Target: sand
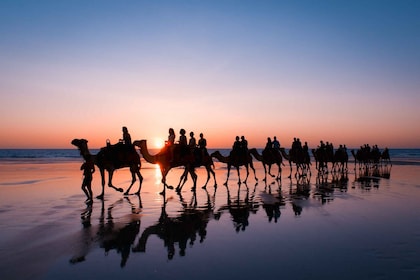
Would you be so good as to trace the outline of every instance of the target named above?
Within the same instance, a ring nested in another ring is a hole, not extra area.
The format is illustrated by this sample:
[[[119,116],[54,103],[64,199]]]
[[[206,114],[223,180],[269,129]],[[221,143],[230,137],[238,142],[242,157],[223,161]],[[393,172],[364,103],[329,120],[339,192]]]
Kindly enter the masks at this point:
[[[420,165],[394,165],[390,170],[390,178],[367,177],[363,180],[351,164],[347,177],[329,175],[324,181],[318,178],[314,169],[308,183],[305,179],[288,178],[289,168],[284,166],[281,183],[270,178],[267,183],[263,182],[264,173],[261,163],[255,161],[258,182],[250,175],[247,184],[238,185],[236,171],[232,169],[228,187],[223,186],[227,171],[225,165],[216,162],[217,190],[211,180],[206,191],[201,188],[207,178],[204,168],[197,170],[199,178],[197,192],[191,192],[191,178],[187,182],[180,195],[168,189],[165,196],[161,195],[160,171],[154,165],[144,164],[141,173],[145,177],[140,197],[134,195],[126,197],[112,189],[106,188],[104,201],[96,199],[91,206],[84,204],[85,196],[81,190],[82,174],[79,168],[82,161],[55,162],[18,161],[0,163],[0,279],[112,279],[124,277],[147,279],[179,279],[188,277],[206,279],[219,279],[233,277],[252,279],[256,277],[296,279],[311,279],[316,276],[325,279],[418,279],[420,270]],[[119,170],[113,179],[116,186],[127,188],[131,178],[128,170]],[[182,170],[174,169],[167,178],[171,184],[176,185]],[[94,194],[100,193],[100,179],[98,171],[94,174],[93,187]],[[242,179],[246,170],[241,168]],[[137,191],[137,183],[132,190]]]

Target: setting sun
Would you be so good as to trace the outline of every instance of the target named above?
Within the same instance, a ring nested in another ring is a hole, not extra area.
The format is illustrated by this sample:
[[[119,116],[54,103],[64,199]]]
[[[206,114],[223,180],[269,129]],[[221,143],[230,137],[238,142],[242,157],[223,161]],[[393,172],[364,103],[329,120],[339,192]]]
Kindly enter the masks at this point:
[[[160,149],[165,145],[165,141],[163,139],[159,138],[155,138],[153,142],[154,143],[154,147],[158,149]]]

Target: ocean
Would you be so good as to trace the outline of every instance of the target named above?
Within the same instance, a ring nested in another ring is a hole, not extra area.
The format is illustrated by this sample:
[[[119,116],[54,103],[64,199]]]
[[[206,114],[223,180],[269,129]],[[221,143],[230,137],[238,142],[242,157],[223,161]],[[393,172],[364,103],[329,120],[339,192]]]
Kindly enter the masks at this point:
[[[79,151],[76,149],[0,149],[0,161],[15,161],[48,162],[71,161],[80,161],[81,157]],[[420,165],[420,149],[390,149],[390,157],[393,164],[406,165]],[[219,150],[224,155],[228,155],[231,149],[209,149],[209,153]],[[350,151],[353,149],[348,149],[349,162],[355,161]],[[91,154],[96,154],[100,149],[91,149]],[[159,151],[151,149],[151,153],[153,154]],[[314,161],[311,153],[311,160]],[[258,149],[261,154],[262,149]]]

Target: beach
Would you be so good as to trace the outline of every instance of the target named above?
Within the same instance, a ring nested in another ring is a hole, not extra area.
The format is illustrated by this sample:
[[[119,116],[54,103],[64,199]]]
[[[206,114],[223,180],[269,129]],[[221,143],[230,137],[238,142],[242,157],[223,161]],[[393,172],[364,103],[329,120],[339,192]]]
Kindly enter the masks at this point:
[[[330,173],[319,178],[313,161],[310,176],[288,178],[290,171],[287,161],[282,168],[281,182],[269,177],[265,183],[262,163],[254,159],[257,181],[251,169],[247,182],[239,185],[236,170],[231,170],[227,186],[223,185],[227,175],[226,165],[215,160],[217,187],[211,177],[206,189],[201,188],[208,177],[204,167],[196,169],[198,177],[197,189],[193,191],[190,177],[180,193],[167,189],[163,196],[160,169],[142,160],[141,174],[144,178],[140,195],[125,195],[105,186],[105,199],[95,199],[91,205],[85,203],[86,198],[80,187],[82,182],[81,158],[67,159],[4,159],[0,161],[0,279],[115,279],[119,278],[154,279],[226,279],[230,278],[249,279],[420,279],[420,157],[399,159],[373,173],[365,174],[355,167],[351,155],[347,172]],[[130,171],[126,168],[116,171],[113,184],[126,190],[131,181]],[[183,168],[172,169],[167,178],[169,185],[177,186]],[[93,176],[93,194],[98,195],[101,191],[99,170]],[[240,167],[242,182],[245,177],[245,167]],[[139,186],[137,181],[130,192],[135,193]],[[278,167],[274,165],[271,169],[275,175]]]

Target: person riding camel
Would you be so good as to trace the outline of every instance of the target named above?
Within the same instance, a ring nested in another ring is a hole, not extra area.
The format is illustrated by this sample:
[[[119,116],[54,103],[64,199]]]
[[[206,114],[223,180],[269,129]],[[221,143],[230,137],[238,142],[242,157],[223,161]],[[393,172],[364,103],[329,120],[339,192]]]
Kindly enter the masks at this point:
[[[185,129],[180,129],[180,135],[178,145],[179,143],[181,154],[181,156],[183,156],[187,153],[188,147],[186,133]]]

